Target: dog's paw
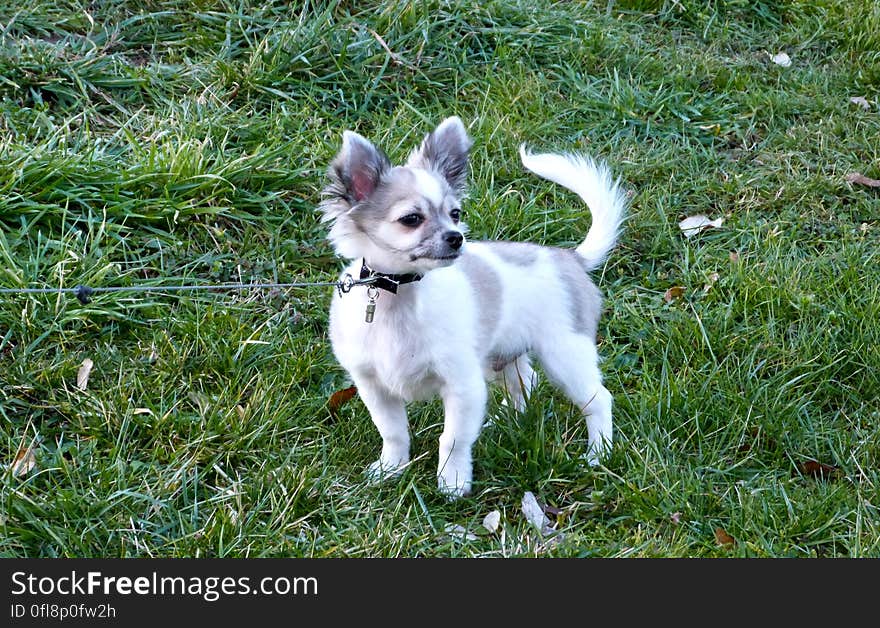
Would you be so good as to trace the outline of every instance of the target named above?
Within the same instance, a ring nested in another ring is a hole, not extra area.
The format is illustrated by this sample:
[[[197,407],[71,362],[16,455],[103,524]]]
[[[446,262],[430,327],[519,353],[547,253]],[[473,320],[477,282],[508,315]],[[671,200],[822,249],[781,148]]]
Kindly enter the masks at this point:
[[[459,470],[447,468],[440,471],[438,475],[438,489],[451,501],[471,494],[472,486],[472,479],[470,470],[460,469]]]
[[[408,461],[404,460],[397,463],[389,463],[380,459],[373,462],[366,468],[365,473],[367,480],[371,483],[378,483],[398,477],[401,475],[408,465]]]
[[[587,453],[583,454],[581,457],[589,466],[594,467],[599,466],[607,459],[610,454],[610,445],[605,444],[608,441],[603,441],[599,447],[595,444],[591,445]]]
[[[444,494],[448,500],[453,501],[471,494],[471,482],[467,482],[456,484],[449,484],[442,478],[438,478],[438,489]]]
[[[597,452],[592,449],[589,452],[582,455],[581,459],[585,461],[588,466],[593,467],[599,466],[601,463],[601,457],[597,453]]]

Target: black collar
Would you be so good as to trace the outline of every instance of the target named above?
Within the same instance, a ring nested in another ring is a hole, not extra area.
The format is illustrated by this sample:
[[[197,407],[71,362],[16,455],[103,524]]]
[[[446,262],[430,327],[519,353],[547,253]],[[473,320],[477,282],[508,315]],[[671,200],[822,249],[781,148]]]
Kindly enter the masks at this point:
[[[420,281],[422,279],[422,275],[414,273],[402,274],[388,274],[378,272],[368,267],[364,258],[360,274],[360,279],[374,279],[371,285],[389,292],[396,294],[399,285]]]

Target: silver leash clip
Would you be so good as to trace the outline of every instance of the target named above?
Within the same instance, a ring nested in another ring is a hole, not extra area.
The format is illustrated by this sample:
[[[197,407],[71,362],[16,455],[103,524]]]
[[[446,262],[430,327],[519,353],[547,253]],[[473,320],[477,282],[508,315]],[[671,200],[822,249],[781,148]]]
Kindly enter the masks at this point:
[[[351,274],[346,274],[343,279],[336,284],[337,289],[340,296],[349,293],[352,288],[355,284],[355,281]]]

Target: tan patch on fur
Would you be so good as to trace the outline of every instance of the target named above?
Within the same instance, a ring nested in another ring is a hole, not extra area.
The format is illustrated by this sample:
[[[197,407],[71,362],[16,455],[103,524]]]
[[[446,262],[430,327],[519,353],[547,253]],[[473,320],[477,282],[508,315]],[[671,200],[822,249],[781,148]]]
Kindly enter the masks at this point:
[[[584,268],[580,257],[574,250],[548,247],[568,295],[574,330],[585,334],[591,338],[595,339],[602,306],[602,294],[592,281]]]
[[[456,263],[464,273],[473,288],[476,297],[479,317],[480,342],[488,343],[500,318],[502,294],[499,277],[493,268],[485,261],[476,255],[465,252]]]
[[[487,243],[491,251],[504,261],[511,264],[523,267],[528,267],[535,263],[539,255],[541,247],[535,244],[520,242],[493,241]]]

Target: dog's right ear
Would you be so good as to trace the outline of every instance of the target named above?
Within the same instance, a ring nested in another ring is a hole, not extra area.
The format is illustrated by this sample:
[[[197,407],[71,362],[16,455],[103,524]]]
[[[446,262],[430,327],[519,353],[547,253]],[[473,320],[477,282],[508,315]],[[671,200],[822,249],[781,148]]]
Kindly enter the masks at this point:
[[[320,207],[324,213],[323,221],[335,219],[358,203],[370,197],[375,190],[381,178],[392,166],[384,152],[377,148],[369,141],[353,131],[344,131],[342,147],[328,169],[329,183],[322,193],[325,198]]]

